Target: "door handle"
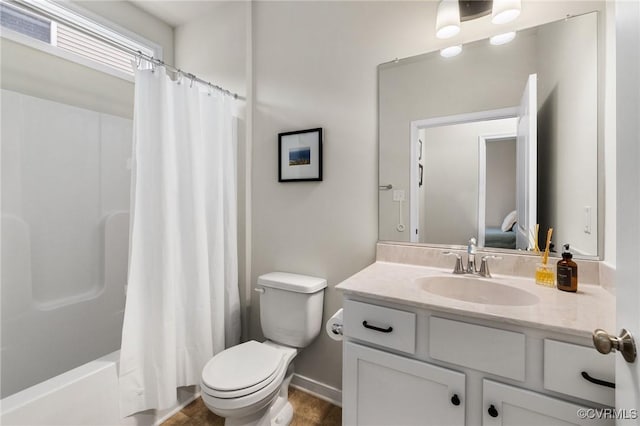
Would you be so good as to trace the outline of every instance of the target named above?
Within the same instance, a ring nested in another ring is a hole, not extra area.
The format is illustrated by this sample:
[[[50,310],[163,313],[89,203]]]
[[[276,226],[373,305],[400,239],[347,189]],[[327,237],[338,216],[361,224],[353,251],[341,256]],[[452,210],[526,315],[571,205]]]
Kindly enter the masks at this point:
[[[627,362],[632,363],[634,362],[637,356],[637,352],[634,339],[630,332],[625,329],[622,329],[619,337],[614,336],[601,329],[596,329],[592,335],[594,347],[601,353],[607,354],[613,351],[619,351]]]

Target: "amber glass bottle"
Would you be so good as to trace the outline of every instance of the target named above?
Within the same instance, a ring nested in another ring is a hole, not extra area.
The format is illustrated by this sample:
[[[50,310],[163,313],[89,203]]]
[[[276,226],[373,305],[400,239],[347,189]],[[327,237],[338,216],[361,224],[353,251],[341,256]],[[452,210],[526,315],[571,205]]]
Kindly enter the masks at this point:
[[[578,285],[578,266],[572,259],[572,253],[569,251],[570,245],[565,243],[562,258],[557,264],[557,288],[560,290],[570,292],[576,292]]]

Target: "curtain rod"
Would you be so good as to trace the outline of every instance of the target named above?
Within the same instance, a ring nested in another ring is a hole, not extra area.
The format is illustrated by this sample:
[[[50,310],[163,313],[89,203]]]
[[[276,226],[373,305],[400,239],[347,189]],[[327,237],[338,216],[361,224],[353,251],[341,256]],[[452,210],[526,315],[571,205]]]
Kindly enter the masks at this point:
[[[115,48],[138,57],[155,65],[163,67],[178,74],[186,77],[193,82],[199,82],[235,99],[245,100],[245,98],[222,87],[202,79],[191,73],[186,72],[173,65],[166,63],[162,60],[146,54],[129,46],[90,30],[67,19],[38,6],[39,5],[23,0],[11,0],[7,3],[13,4],[37,14],[61,23],[87,35],[95,38]]]

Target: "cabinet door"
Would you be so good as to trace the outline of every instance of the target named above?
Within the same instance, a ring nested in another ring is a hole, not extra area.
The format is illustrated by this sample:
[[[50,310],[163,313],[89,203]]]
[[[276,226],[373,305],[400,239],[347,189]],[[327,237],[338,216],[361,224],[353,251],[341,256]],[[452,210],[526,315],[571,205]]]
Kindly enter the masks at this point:
[[[601,409],[597,410],[568,402],[527,390],[522,389],[483,379],[483,426],[537,426],[541,425],[552,426],[586,425],[601,426],[615,424],[613,419],[607,419],[607,413]]]
[[[381,426],[438,425],[464,425],[465,417],[465,375],[461,373],[356,344],[346,341],[344,345],[343,380],[343,425]]]

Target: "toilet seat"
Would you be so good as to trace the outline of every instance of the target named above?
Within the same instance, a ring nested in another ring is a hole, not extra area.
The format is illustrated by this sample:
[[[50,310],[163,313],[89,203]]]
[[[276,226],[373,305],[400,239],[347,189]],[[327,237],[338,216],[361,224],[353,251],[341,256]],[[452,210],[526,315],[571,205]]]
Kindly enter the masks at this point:
[[[226,350],[216,355],[205,365],[202,375],[202,386],[206,393],[214,397],[223,399],[240,398],[254,393],[272,384],[277,377],[281,376],[286,367],[285,353],[272,346],[253,341],[249,341]]]
[[[270,342],[261,343],[254,341],[250,341],[225,350],[218,354],[208,362],[203,370],[201,381],[202,398],[209,409],[224,417],[236,416],[239,411],[247,414],[257,411],[269,405],[277,397],[291,361],[295,356],[298,350]],[[251,381],[258,382],[251,385]]]

